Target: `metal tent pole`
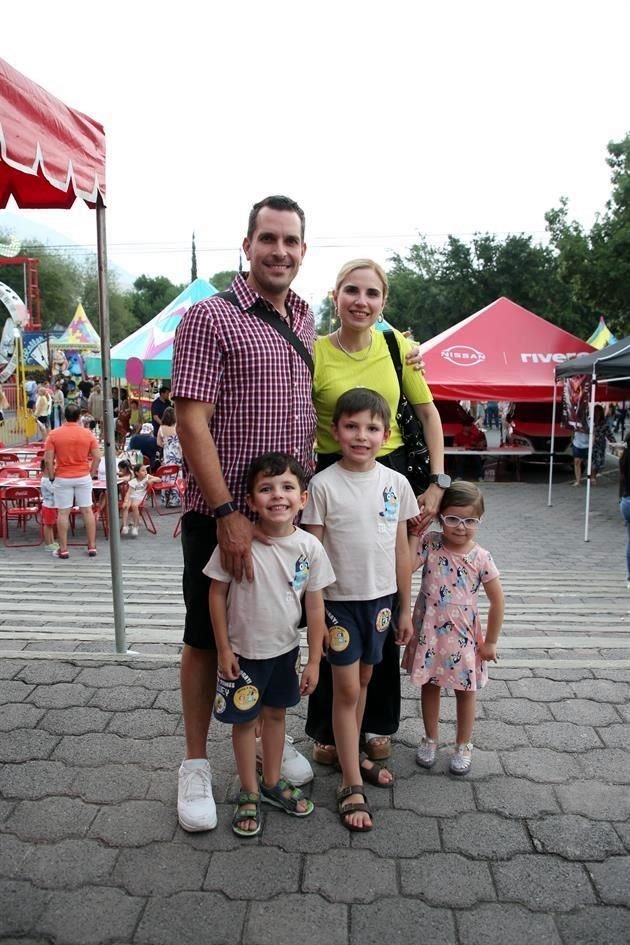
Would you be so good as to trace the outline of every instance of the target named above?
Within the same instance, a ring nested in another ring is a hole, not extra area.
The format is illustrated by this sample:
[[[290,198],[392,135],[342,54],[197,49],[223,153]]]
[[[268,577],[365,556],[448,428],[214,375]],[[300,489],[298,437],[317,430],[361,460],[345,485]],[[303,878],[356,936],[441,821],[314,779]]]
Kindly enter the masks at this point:
[[[552,419],[552,425],[550,447],[549,481],[548,488],[548,508],[552,505],[552,483],[554,456],[555,440],[556,409],[557,395],[557,379],[554,371],[553,396]]]
[[[116,653],[123,653],[127,652],[119,520],[116,455],[115,448],[115,432],[111,383],[110,330],[107,285],[107,256],[105,207],[99,194],[96,205],[99,317],[103,403],[103,426],[105,467],[106,471],[110,556],[112,584]]]
[[[590,403],[589,408],[589,440],[586,479],[586,501],[585,516],[584,539],[585,543],[589,541],[589,523],[590,501],[592,460],[593,444],[594,409],[595,403],[596,381],[595,371],[593,368]]]

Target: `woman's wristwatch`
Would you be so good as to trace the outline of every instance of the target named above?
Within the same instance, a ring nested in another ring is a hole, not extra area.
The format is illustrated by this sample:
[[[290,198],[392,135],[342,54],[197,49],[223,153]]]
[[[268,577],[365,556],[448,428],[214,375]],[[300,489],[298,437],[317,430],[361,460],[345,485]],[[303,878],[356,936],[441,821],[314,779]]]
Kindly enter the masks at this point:
[[[432,484],[436,484],[439,488],[444,489],[448,489],[451,485],[451,478],[448,474],[442,473],[437,473],[429,475],[429,482]]]

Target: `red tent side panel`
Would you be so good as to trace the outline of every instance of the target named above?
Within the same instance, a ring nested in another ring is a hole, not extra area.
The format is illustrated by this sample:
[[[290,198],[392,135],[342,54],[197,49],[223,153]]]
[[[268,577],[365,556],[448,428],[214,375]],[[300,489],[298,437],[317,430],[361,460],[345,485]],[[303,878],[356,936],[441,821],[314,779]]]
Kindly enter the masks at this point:
[[[421,345],[427,380],[435,399],[462,400],[552,401],[553,397],[554,372],[556,365],[578,354],[593,351],[592,346],[506,298],[502,297],[489,305]]]
[[[105,197],[105,135],[103,127],[91,118],[69,107],[0,59],[0,207],[5,207],[11,195],[22,209],[51,208],[67,209],[78,198],[93,206],[98,196]]]

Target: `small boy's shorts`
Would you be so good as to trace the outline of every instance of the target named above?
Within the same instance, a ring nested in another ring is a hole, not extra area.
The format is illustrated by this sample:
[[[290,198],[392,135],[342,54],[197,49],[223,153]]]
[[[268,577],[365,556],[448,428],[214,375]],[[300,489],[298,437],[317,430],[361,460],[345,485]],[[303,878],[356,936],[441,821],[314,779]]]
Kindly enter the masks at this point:
[[[57,521],[57,509],[52,507],[42,506],[40,512],[42,525],[47,526],[54,526]]]
[[[228,680],[218,674],[216,695],[214,705],[214,716],[219,721],[231,724],[237,724],[252,721],[258,717],[264,705],[275,708],[287,708],[298,704],[300,700],[299,682],[300,656],[299,646],[280,656],[262,660],[250,659],[239,656],[240,674],[238,680]]]
[[[326,621],[329,631],[327,658],[332,665],[349,665],[359,660],[368,665],[374,665],[381,662],[385,637],[391,622],[394,594],[367,601],[325,601]]]

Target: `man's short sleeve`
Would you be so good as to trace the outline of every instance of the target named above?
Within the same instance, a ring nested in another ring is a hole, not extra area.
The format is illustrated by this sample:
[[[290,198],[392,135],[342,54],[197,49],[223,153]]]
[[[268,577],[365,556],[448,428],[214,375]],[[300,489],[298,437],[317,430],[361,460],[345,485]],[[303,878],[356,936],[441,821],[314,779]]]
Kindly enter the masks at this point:
[[[216,403],[222,367],[222,359],[221,346],[215,329],[213,316],[207,302],[201,302],[191,307],[184,316],[177,329],[175,337],[172,370],[172,397],[212,403]]]

